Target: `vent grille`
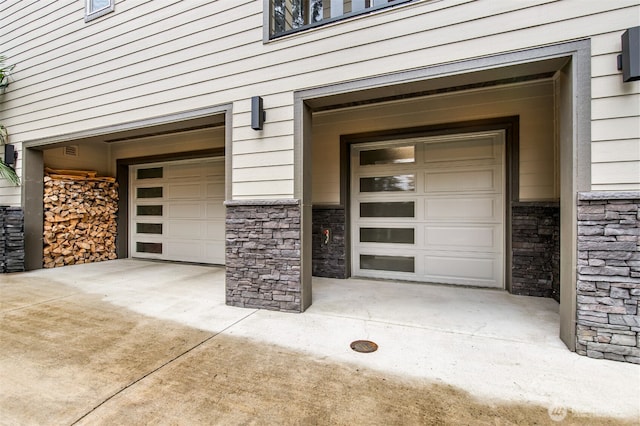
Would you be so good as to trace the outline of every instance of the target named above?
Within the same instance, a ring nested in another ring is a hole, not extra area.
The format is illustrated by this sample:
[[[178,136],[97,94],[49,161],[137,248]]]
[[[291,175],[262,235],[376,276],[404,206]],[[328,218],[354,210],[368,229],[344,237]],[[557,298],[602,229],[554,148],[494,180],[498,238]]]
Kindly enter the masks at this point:
[[[63,147],[63,155],[65,156],[78,157],[79,153],[79,149],[78,145],[71,145]]]

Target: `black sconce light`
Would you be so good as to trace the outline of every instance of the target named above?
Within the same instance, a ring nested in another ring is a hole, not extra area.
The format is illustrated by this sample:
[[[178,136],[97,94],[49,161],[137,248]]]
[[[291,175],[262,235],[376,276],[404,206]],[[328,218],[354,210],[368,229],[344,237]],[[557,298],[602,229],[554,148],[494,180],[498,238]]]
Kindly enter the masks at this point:
[[[260,96],[255,96],[251,98],[251,128],[255,130],[263,130],[263,124],[265,120],[266,114],[263,107],[263,100]]]
[[[623,74],[623,81],[627,82],[640,80],[640,27],[635,27],[627,29],[621,36],[622,47],[622,53],[617,57],[618,65],[618,70],[622,70]]]
[[[4,145],[4,162],[7,166],[14,167],[16,163],[18,155],[17,151],[15,151],[14,145],[13,145],[8,144]]]

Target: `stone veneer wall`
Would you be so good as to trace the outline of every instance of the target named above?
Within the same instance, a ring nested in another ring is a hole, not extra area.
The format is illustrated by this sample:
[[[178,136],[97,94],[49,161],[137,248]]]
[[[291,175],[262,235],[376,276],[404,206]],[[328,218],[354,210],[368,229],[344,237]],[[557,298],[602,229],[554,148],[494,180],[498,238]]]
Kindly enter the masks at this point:
[[[0,273],[20,272],[24,271],[24,215],[22,209],[18,207],[14,207],[0,206]]]
[[[511,293],[521,295],[548,297],[552,297],[559,301],[560,285],[560,214],[559,203],[549,202],[513,202],[512,207],[512,278]]]
[[[640,364],[640,316],[638,310],[638,302],[640,298],[640,251],[639,247],[640,223],[640,192],[592,192],[578,194],[578,270],[577,293],[577,341],[576,350],[579,354],[594,358],[603,358]]]
[[[313,207],[312,242],[312,260],[313,258],[312,270],[313,276],[344,279],[347,278],[347,268],[346,261],[347,253],[345,233],[346,224],[345,209],[342,207]],[[323,244],[322,229],[330,229],[330,239],[329,244]]]
[[[253,200],[249,201],[226,201],[226,303],[233,306],[295,312],[302,312],[301,283],[301,208],[298,200]]]

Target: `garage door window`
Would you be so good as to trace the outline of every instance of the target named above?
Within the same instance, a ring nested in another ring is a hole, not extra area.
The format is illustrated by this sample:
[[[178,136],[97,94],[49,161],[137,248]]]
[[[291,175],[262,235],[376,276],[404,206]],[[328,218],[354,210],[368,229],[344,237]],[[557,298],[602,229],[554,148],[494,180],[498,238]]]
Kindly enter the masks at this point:
[[[162,231],[163,227],[161,223],[160,224],[154,223],[137,223],[136,226],[136,232],[142,234],[162,234]]]
[[[360,228],[360,242],[388,243],[401,244],[414,244],[415,240],[415,230],[412,228]]]
[[[360,159],[360,166],[372,165],[395,164],[400,164],[415,163],[415,146],[410,146],[403,146],[369,150],[361,152]]]
[[[149,188],[137,188],[137,197],[140,198],[162,198],[163,196],[163,188],[161,187],[153,187]]]
[[[163,176],[163,167],[152,167],[154,168],[150,168],[138,169],[136,175],[138,176],[136,176],[138,180],[147,179],[151,179],[162,178]]]
[[[366,202],[360,204],[360,217],[386,217],[390,218],[394,217],[398,218],[403,217],[407,218],[414,217],[415,206],[415,202]]]
[[[136,242],[136,252],[141,253],[158,254],[162,254],[162,243],[161,243]]]
[[[163,205],[137,205],[136,208],[136,214],[139,216],[163,216]]]
[[[415,260],[413,257],[397,256],[371,255],[360,255],[360,264],[362,269],[378,270],[383,271],[408,272],[411,273],[415,272]]]
[[[402,175],[375,177],[368,177],[360,178],[360,192],[410,191],[415,191],[415,175],[411,174],[404,174]]]

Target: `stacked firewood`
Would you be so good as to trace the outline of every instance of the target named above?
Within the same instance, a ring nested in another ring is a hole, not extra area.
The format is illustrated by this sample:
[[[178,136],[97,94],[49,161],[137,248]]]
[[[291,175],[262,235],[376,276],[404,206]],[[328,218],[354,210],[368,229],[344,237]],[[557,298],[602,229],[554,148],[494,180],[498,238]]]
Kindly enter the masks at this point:
[[[113,177],[98,177],[95,171],[55,170],[46,168],[44,182],[44,241],[43,264],[46,269],[59,266],[103,261],[117,258],[116,251],[116,216],[118,208],[118,185]]]

